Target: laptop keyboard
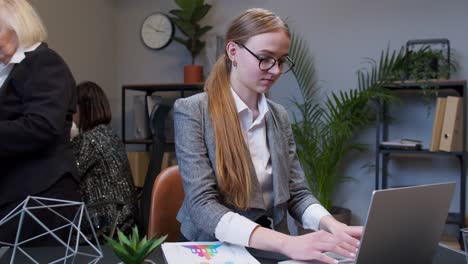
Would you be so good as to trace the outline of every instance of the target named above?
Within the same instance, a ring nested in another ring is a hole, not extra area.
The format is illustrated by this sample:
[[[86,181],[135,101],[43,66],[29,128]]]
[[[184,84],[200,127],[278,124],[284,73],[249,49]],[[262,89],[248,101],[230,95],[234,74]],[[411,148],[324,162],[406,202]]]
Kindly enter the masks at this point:
[[[333,258],[339,261],[338,263],[346,264],[350,264],[355,263],[355,260],[350,258],[345,257],[331,252],[327,252],[323,254],[325,254],[328,256]],[[285,260],[287,261],[278,262],[278,264],[316,264],[321,263],[323,262],[315,261],[305,261],[289,260]]]
[[[324,254],[339,261],[338,263],[355,263],[355,259],[345,257],[332,252],[327,252]]]

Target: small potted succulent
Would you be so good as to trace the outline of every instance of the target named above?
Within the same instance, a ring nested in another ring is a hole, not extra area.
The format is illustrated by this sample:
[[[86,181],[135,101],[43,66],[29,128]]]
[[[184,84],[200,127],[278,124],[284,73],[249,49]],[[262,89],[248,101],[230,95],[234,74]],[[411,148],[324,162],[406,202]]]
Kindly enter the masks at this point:
[[[140,241],[137,225],[133,228],[132,235],[128,239],[123,232],[119,231],[117,233],[119,241],[117,241],[111,238],[107,237],[106,238],[111,248],[116,256],[125,264],[141,264],[145,262],[150,263],[155,263],[147,258],[167,237],[167,235],[161,237],[157,239],[153,235],[148,241],[145,235]]]
[[[195,58],[205,46],[205,41],[201,41],[201,37],[210,30],[212,29],[212,26],[201,26],[199,22],[204,18],[212,6],[204,3],[204,0],[175,0],[176,4],[181,8],[168,11],[170,12],[172,21],[176,26],[185,36],[185,38],[176,36],[172,38],[186,47],[190,53],[192,58],[192,64],[184,66],[184,83],[192,83],[201,82],[203,79],[203,67],[200,65],[195,65]]]

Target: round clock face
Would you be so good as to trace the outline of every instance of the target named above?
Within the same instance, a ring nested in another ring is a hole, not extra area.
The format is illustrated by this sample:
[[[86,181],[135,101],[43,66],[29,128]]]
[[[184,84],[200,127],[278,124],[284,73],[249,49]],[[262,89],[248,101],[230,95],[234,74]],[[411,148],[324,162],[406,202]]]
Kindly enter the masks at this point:
[[[141,30],[141,36],[143,41],[149,48],[156,49],[161,49],[167,46],[171,42],[174,32],[174,28],[172,22],[168,16],[162,13],[154,13],[147,17],[143,23]]]

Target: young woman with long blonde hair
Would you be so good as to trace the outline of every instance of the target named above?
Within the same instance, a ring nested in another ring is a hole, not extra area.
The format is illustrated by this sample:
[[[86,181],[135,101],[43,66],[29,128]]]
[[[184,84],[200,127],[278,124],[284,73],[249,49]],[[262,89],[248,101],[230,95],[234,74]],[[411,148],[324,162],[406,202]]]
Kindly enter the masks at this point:
[[[240,14],[230,25],[225,38],[225,54],[218,59],[205,85],[205,92],[188,98],[177,100],[174,107],[176,140],[176,152],[185,191],[185,199],[177,217],[181,224],[181,240],[201,241],[218,240],[265,250],[278,252],[298,260],[317,260],[327,263],[336,263],[333,259],[322,253],[329,251],[354,258],[362,231],[362,227],[350,227],[336,221],[318,202],[309,189],[297,157],[295,144],[286,110],[281,106],[267,99],[264,95],[281,75],[289,71],[294,65],[287,55],[290,43],[290,34],[287,26],[278,16],[265,9],[249,9]],[[319,231],[300,236],[287,235],[287,211],[305,227]]]

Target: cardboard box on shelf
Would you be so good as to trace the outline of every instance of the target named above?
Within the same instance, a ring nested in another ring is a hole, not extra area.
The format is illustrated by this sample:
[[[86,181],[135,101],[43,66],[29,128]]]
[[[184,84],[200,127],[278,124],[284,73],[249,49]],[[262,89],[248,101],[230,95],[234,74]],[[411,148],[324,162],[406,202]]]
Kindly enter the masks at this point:
[[[441,151],[454,152],[458,152],[463,150],[462,137],[463,128],[462,126],[463,114],[462,107],[463,103],[461,97],[449,96],[448,95],[447,99],[441,135],[439,148]]]
[[[447,98],[445,97],[438,97],[437,100],[436,104],[436,108],[432,131],[432,135],[430,147],[430,151],[439,151],[440,149],[440,145],[442,129],[444,120]]]

